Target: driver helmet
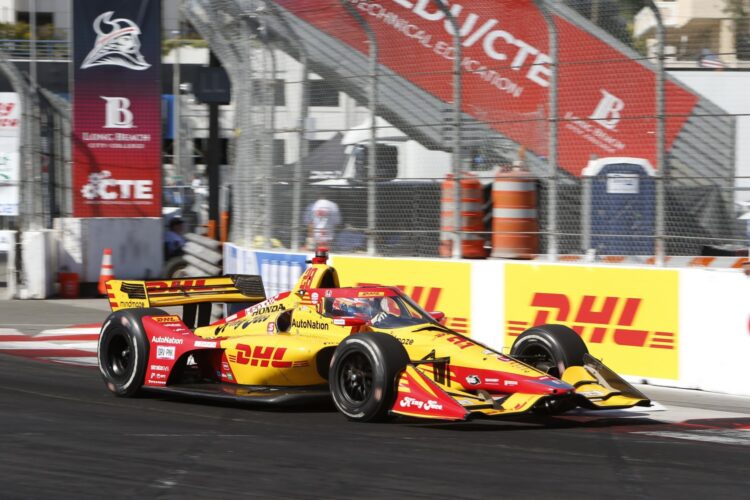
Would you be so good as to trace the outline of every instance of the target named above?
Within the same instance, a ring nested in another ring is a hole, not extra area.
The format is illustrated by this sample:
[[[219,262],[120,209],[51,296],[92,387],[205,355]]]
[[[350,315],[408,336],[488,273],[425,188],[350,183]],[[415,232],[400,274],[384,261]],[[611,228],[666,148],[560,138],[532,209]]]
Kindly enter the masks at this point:
[[[368,299],[356,298],[339,298],[334,304],[334,308],[342,311],[347,315],[368,319],[372,316],[373,308],[371,303]]]

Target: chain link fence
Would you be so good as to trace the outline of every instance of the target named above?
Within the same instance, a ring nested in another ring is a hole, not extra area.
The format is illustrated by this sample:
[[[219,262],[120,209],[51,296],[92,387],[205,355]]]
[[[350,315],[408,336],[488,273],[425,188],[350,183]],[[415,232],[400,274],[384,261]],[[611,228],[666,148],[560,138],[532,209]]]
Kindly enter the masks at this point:
[[[450,250],[481,243],[489,256],[498,238],[498,200],[493,201],[492,186],[497,179],[522,172],[536,182],[536,223],[509,231],[536,233],[536,245],[518,250],[522,254],[699,255],[710,246],[747,244],[744,229],[737,224],[733,209],[735,177],[734,117],[658,68],[666,57],[624,25],[620,2],[597,2],[593,13],[589,1],[476,1],[450,7],[437,1],[382,2],[358,0],[318,2],[239,0],[216,2],[186,1],[184,15],[204,37],[230,75],[237,114],[233,152],[231,240],[243,244],[296,249],[323,243],[338,251],[358,251],[381,255],[426,256],[457,255]],[[482,208],[451,210],[452,192],[467,179],[483,186]],[[459,181],[445,186],[449,174]],[[321,198],[333,204],[313,206]],[[499,28],[512,14],[513,22]]]
[[[516,251],[519,256],[606,255],[701,255],[708,247],[747,246],[746,233],[734,214],[737,117],[659,67],[676,59],[671,48],[680,37],[661,19],[663,42],[657,39],[660,16],[638,34],[622,20],[634,17],[623,2],[479,0],[445,4],[437,0],[382,1],[368,0],[184,0],[182,14],[202,36],[231,78],[234,120],[229,173],[222,181],[231,206],[231,242],[263,248],[309,249],[322,242],[335,251],[395,256],[423,256],[492,255],[502,241],[530,235]],[[70,214],[70,126],[68,104],[50,93],[31,92],[28,80],[2,55],[4,72],[21,96],[26,127],[22,134],[21,219],[0,217],[1,230],[20,220],[29,227],[51,227],[51,218]],[[511,195],[492,195],[498,180],[520,177],[533,179],[535,196],[521,201]],[[466,201],[461,187],[479,183],[482,199]],[[700,51],[690,45],[691,58]]]

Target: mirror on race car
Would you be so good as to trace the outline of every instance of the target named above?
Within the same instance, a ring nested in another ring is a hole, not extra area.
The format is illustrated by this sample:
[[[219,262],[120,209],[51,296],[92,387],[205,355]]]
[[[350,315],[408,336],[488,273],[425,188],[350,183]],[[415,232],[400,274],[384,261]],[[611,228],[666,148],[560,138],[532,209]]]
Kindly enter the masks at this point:
[[[445,313],[441,311],[432,311],[428,314],[435,320],[442,325],[446,317]]]

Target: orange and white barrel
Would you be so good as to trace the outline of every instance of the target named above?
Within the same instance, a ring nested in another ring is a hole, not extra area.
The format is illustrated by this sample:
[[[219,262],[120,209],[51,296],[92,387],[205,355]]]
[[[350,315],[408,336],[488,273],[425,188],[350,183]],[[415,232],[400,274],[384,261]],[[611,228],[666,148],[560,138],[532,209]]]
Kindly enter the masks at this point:
[[[486,258],[487,254],[484,247],[483,202],[484,198],[482,185],[475,175],[468,173],[463,173],[460,182],[461,210],[461,223],[462,239],[460,255],[464,258]],[[455,180],[452,174],[448,174],[442,184],[441,205],[441,212],[440,245],[439,252],[442,257],[451,257],[454,243],[454,227],[455,219],[454,214],[457,209],[454,201],[455,193]]]
[[[537,182],[525,169],[512,171],[498,172],[494,180],[492,188],[492,257],[503,258],[530,258],[539,253],[539,228],[537,210]]]

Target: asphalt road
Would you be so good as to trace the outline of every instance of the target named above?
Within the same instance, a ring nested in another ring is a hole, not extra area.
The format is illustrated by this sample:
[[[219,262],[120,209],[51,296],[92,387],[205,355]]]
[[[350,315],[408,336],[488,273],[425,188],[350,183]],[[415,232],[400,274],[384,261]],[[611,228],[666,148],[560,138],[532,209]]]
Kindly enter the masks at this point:
[[[48,363],[0,354],[0,498],[360,498],[606,498],[747,498],[750,440],[742,439],[750,425],[750,399],[641,386],[661,407],[652,412],[616,412],[600,418],[585,414],[543,421],[483,421],[453,424],[400,420],[385,424],[352,424],[330,408],[272,411],[151,396],[135,399],[118,399],[107,392],[96,369]],[[0,326],[33,333],[50,327],[102,321],[107,309],[100,301],[0,302]]]

